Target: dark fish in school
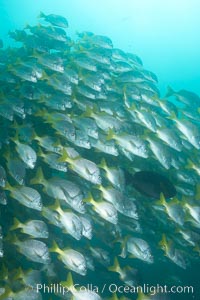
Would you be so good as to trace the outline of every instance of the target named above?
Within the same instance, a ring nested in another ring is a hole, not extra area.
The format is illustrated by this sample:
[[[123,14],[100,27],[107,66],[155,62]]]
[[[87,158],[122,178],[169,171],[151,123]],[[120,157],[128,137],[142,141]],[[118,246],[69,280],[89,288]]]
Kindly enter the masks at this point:
[[[136,190],[148,197],[155,198],[153,199],[157,199],[159,198],[161,193],[166,197],[164,198],[171,198],[175,196],[176,194],[176,190],[173,184],[164,176],[158,173],[150,171],[139,171],[141,172],[136,172],[132,177],[131,175],[131,180],[129,179],[132,184]]]

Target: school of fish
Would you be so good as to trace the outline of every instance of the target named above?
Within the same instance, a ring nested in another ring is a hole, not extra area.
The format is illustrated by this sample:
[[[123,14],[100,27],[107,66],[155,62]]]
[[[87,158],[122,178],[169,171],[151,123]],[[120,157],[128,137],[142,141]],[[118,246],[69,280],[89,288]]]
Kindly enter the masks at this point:
[[[169,88],[165,97],[161,98],[157,84],[157,78],[155,74],[145,69],[140,58],[136,55],[113,47],[112,41],[107,37],[88,32],[77,33],[77,40],[72,40],[67,33],[68,21],[62,16],[41,13],[39,17],[40,22],[34,26],[27,25],[24,29],[10,32],[10,36],[16,43],[16,47],[5,48],[1,41],[0,58],[0,154],[0,299],[11,299],[15,300],[66,299],[96,300],[103,299],[137,299],[141,300],[158,299],[170,299],[163,296],[140,293],[132,296],[118,293],[109,294],[88,290],[72,289],[63,297],[62,293],[46,294],[43,290],[37,291],[36,284],[64,283],[69,287],[76,283],[98,285],[99,281],[103,283],[115,281],[119,284],[128,286],[141,285],[145,279],[151,280],[151,273],[160,265],[163,274],[159,273],[157,282],[165,282],[167,276],[173,282],[172,270],[184,272],[199,262],[200,246],[200,100],[198,95],[185,90],[175,91]],[[164,191],[156,198],[148,198],[148,185],[145,185],[145,195],[135,189],[131,182],[132,175],[141,171],[156,172],[168,178],[173,184],[177,194],[170,198],[165,197],[166,185],[160,182],[159,190]]]

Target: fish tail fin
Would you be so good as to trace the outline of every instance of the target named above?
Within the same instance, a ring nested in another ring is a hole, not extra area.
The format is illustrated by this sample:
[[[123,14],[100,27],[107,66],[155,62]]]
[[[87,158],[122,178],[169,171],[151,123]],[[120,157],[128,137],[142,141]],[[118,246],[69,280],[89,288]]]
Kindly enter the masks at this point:
[[[181,206],[184,207],[185,207],[186,204],[187,206],[188,201],[187,196],[184,196],[184,194],[181,198]]]
[[[60,162],[65,162],[70,161],[69,155],[68,154],[65,148],[64,148],[62,152],[62,154],[58,159],[57,161]]]
[[[106,161],[103,157],[99,165],[97,166],[100,168],[105,169],[107,166]]]
[[[29,23],[25,23],[24,29],[31,29],[31,25]]]
[[[171,198],[169,204],[179,204],[180,206],[181,203],[177,197],[173,197],[172,200]]]
[[[134,111],[138,108],[137,107],[135,103],[131,103],[130,110]]]
[[[160,242],[159,241],[159,245],[163,250],[166,249],[167,243],[166,235],[164,234],[162,234],[162,238]]]
[[[42,73],[42,75],[40,79],[43,80],[48,80],[49,78],[46,72],[43,70]]]
[[[12,191],[13,188],[12,187],[7,180],[4,188],[4,189],[10,191]]]
[[[189,169],[193,169],[194,164],[193,163],[190,159],[187,159],[187,161],[186,168]]]
[[[166,200],[163,193],[160,193],[160,198],[156,203],[156,204],[164,206],[166,204]]]
[[[169,97],[174,95],[175,91],[169,86],[167,88],[167,92],[165,96],[165,97]]]
[[[128,237],[125,237],[125,239],[121,241],[121,252],[119,256],[123,258],[126,258],[127,254],[127,241]]]
[[[167,119],[172,120],[176,120],[177,118],[177,116],[175,112],[171,112],[171,113],[168,117],[167,115]]]
[[[21,65],[22,63],[22,59],[21,58],[17,58],[15,62],[16,65]]]
[[[4,97],[4,92],[2,91],[0,91],[0,97],[3,101]]]
[[[41,157],[44,157],[45,155],[42,150],[41,147],[38,147],[37,155]]]
[[[41,95],[38,100],[38,103],[45,103],[46,98],[45,97],[44,95]]]
[[[7,70],[10,72],[12,72],[13,69],[13,65],[12,64],[8,64],[7,66]]]
[[[60,249],[59,248],[56,242],[54,240],[52,246],[49,250],[51,252],[59,252]]]
[[[18,140],[18,132],[16,127],[16,131],[15,134],[11,139],[15,144]]]
[[[40,166],[37,170],[35,178],[34,178],[30,180],[30,184],[44,184],[44,180],[45,180],[43,172],[41,167]]]
[[[154,139],[154,135],[155,136],[153,132],[152,132],[147,128],[146,127],[143,131],[143,135],[142,133],[141,138],[142,138],[148,141],[152,139],[153,137]]]
[[[85,112],[81,115],[84,117],[91,117],[91,116],[93,112],[94,111],[90,108],[92,107],[87,106]]]
[[[85,200],[82,200],[86,203],[91,203],[93,206],[95,203],[95,202],[91,192],[89,192],[87,197],[83,199]]]
[[[1,275],[3,275],[3,278],[6,279],[8,278],[8,270],[5,264],[6,263],[2,263],[1,270]]]
[[[5,286],[5,288],[3,288],[3,293],[1,293],[0,298],[0,300],[7,299],[11,298],[10,297],[10,295],[12,291],[10,287],[9,286]]]
[[[24,273],[21,267],[19,267],[16,271],[15,276],[14,274],[13,280],[16,280],[24,277]]]
[[[114,131],[111,129],[110,128],[106,137],[107,142],[108,141],[113,139],[114,137]]]
[[[80,80],[83,80],[85,76],[85,75],[82,69],[80,69],[79,72],[79,76]]]
[[[36,113],[35,111],[35,116],[38,117],[42,117],[42,119],[45,115],[46,110],[44,109],[39,109]]]
[[[3,156],[6,160],[8,162],[11,156],[10,153],[10,151],[5,151],[3,154]]]
[[[39,16],[38,14],[38,18],[45,18],[46,16],[43,12],[40,12]]]
[[[14,218],[14,223],[13,224],[9,229],[10,231],[15,230],[19,228],[21,224],[19,220],[16,218]]]
[[[17,245],[18,241],[19,241],[16,234],[15,233],[11,233],[9,232],[4,239],[7,241],[11,242],[13,244]]]
[[[200,248],[199,245],[196,245],[193,249],[193,251],[198,252],[200,256]]]
[[[200,198],[200,184],[197,184],[196,187],[195,200],[199,200]]]
[[[142,292],[143,291],[138,291],[138,296],[137,300],[142,300],[149,299],[146,297],[149,297]]]
[[[71,272],[69,272],[67,278],[67,280],[62,282],[61,283],[62,286],[67,287],[69,288],[74,286],[73,280]]]
[[[16,130],[20,127],[20,126],[15,119],[14,120],[11,126],[13,128]]]
[[[113,293],[112,298],[111,296],[110,300],[119,300],[119,299],[116,293]],[[123,299],[123,298],[124,297],[120,298]]]
[[[35,130],[36,129],[33,129],[32,134],[32,138],[33,140],[37,140],[38,138],[38,136]]]
[[[114,258],[114,262],[113,266],[108,267],[108,270],[112,272],[116,272],[119,273],[120,269],[120,267],[117,257]]]
[[[54,204],[50,206],[47,207],[54,211],[57,211],[60,207],[60,203],[58,199],[56,199]]]

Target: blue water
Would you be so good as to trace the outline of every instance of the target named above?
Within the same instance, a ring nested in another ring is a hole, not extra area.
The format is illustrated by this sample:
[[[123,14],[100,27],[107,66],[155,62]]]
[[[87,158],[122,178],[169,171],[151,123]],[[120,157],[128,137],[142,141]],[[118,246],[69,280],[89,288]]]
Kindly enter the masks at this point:
[[[8,37],[8,32],[16,29],[20,29],[28,24],[33,25],[40,21],[36,18],[41,11],[47,14],[51,13],[63,15],[69,20],[69,29],[67,29],[72,39],[76,39],[76,32],[86,31],[90,31],[100,35],[105,35],[112,39],[115,48],[119,48],[127,52],[131,52],[137,54],[142,59],[145,69],[150,70],[157,75],[159,82],[159,87],[164,97],[168,85],[177,90],[185,89],[196,93],[200,95],[200,40],[199,36],[200,28],[200,0],[170,0],[166,1],[152,0],[104,0],[100,1],[94,0],[16,0],[0,0],[0,37],[4,42],[5,46],[13,46],[13,41]],[[174,277],[182,276],[187,284],[191,284],[198,285],[198,274],[188,274],[184,271],[175,269],[177,272]],[[161,272],[161,280],[165,276],[164,271],[168,272],[168,267],[166,264],[166,270],[159,270],[159,264],[152,270],[148,265],[144,267],[144,273],[149,275],[149,272],[156,272],[156,276]],[[98,269],[99,281],[104,281],[104,273]],[[181,299],[187,300],[184,294]],[[152,274],[152,282],[155,283],[154,278]],[[144,275],[143,281],[147,280]],[[90,278],[93,279],[93,272]],[[195,270],[193,266],[190,270]]]
[[[7,35],[8,31],[17,28],[21,28],[28,23],[35,24],[39,12],[61,14],[67,17],[70,26],[68,30],[72,33],[85,30],[92,31],[98,34],[108,35],[113,41],[114,46],[130,52],[135,53],[141,57],[144,63],[145,68],[155,72],[159,80],[159,86],[163,95],[168,85],[178,90],[184,88],[200,94],[200,57],[199,53],[200,45],[200,40],[199,36],[200,28],[200,0],[170,0],[166,1],[154,0],[49,0],[0,0],[0,36],[9,44],[10,42]]]

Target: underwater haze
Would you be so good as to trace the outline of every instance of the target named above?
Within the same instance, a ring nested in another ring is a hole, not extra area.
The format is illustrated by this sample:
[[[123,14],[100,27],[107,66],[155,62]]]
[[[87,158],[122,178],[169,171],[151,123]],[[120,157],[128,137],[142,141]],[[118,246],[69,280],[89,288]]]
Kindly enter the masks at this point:
[[[200,135],[200,38],[199,1],[113,0],[102,1],[90,0],[49,0],[42,1],[0,0],[0,300],[200,300],[200,294]]]
[[[166,1],[154,0],[88,0],[43,0],[39,1],[29,0],[0,0],[1,24],[0,29],[0,33],[3,39],[7,39],[7,34],[9,30],[23,27],[27,23],[34,24],[41,10],[50,13],[61,14],[68,18],[70,26],[70,31],[74,32],[85,30],[108,36],[112,39],[115,46],[121,48],[122,50],[135,53],[141,57],[146,68],[155,72],[159,79],[159,84],[162,94],[164,94],[168,85],[172,86],[176,90],[184,88],[200,94],[200,57],[199,53],[200,45],[200,40],[199,36],[200,28],[200,2],[197,0],[170,0]]]

